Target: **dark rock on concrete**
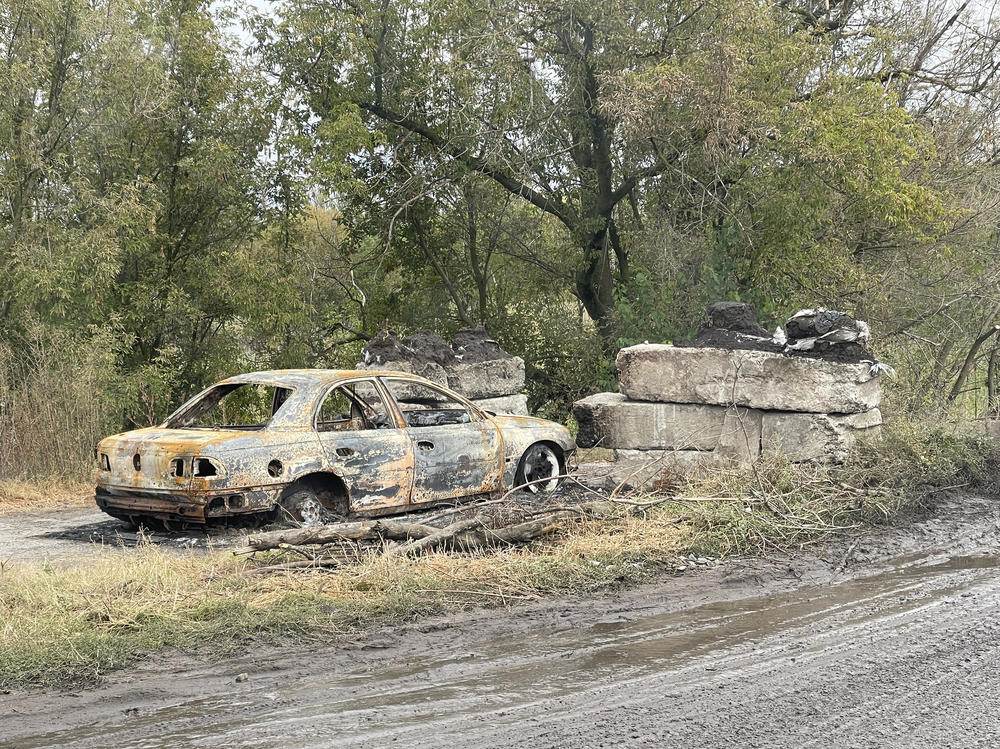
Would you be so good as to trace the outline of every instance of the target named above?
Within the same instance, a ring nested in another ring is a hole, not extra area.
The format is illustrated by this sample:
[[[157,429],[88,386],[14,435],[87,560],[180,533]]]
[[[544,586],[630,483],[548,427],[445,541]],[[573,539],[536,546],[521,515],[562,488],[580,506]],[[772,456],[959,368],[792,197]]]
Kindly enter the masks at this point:
[[[770,337],[770,333],[759,324],[753,305],[741,302],[726,301],[710,304],[706,310],[699,333],[711,329],[721,329],[761,337]]]
[[[448,343],[437,333],[427,330],[420,330],[405,336],[400,343],[413,354],[408,358],[412,361],[427,362],[431,361],[446,366],[454,362],[455,358],[454,353]]]
[[[459,357],[463,363],[475,363],[492,360],[512,358],[512,355],[503,350],[498,342],[492,338],[484,327],[459,329],[453,337],[452,348],[455,355]]]

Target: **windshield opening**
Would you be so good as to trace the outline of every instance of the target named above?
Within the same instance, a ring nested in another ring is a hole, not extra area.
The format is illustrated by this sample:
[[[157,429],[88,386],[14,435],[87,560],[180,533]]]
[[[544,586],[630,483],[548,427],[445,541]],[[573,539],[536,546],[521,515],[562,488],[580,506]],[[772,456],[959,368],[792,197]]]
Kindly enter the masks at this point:
[[[167,428],[199,428],[249,430],[263,429],[286,401],[292,390],[288,388],[252,383],[236,383],[216,386],[208,391],[188,407],[167,422]]]

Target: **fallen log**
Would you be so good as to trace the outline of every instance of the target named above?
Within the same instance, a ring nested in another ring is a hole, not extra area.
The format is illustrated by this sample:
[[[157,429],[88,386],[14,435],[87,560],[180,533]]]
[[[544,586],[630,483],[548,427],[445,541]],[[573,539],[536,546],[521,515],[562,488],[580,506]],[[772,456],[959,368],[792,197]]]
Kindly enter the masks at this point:
[[[340,566],[340,561],[328,558],[326,559],[302,560],[259,567],[248,571],[252,574],[262,574],[281,571],[309,569],[326,569]]]
[[[245,554],[277,548],[283,544],[294,546],[313,545],[320,545],[345,541],[372,540],[380,538],[408,541],[414,538],[423,538],[441,530],[433,526],[416,523],[382,519],[378,520],[349,522],[302,528],[285,529],[252,535],[248,539],[247,545],[233,550],[234,554]]]
[[[491,527],[491,521],[482,515],[458,521],[442,528],[420,523],[382,519],[378,520],[348,522],[321,526],[273,531],[249,536],[247,545],[233,550],[234,555],[246,554],[273,549],[337,543],[343,541],[383,540],[404,541],[403,545],[387,550],[387,555],[413,554],[450,544],[457,548],[469,549],[525,543],[558,530],[564,521],[581,519],[610,512],[615,509],[615,502],[597,501],[583,504],[578,507],[563,507],[535,512],[530,520],[512,525]]]
[[[573,511],[559,511],[539,516],[531,520],[515,525],[497,529],[483,534],[488,542],[492,541],[508,545],[527,542],[540,536],[549,534],[558,529],[563,521],[570,520],[579,520],[582,515]]]
[[[410,555],[428,549],[436,548],[455,538],[456,536],[477,526],[482,526],[483,518],[477,515],[473,518],[458,521],[436,531],[436,532],[419,539],[412,539],[406,544],[387,550],[386,555]]]
[[[515,525],[492,528],[481,526],[476,529],[453,535],[450,539],[455,547],[467,550],[513,545],[532,541],[560,530],[563,526],[563,522],[569,520],[580,520],[584,515],[574,511],[559,511],[537,516],[536,518]]]

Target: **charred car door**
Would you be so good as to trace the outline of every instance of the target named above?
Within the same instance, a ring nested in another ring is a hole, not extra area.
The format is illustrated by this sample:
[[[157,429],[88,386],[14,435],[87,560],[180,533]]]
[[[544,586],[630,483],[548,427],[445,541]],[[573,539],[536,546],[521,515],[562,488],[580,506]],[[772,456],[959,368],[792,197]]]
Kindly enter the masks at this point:
[[[413,448],[407,431],[399,426],[381,391],[372,379],[359,379],[337,384],[326,393],[316,414],[315,427],[330,471],[341,477],[347,485],[353,510],[361,512],[405,505],[409,502],[414,472]]]
[[[490,421],[469,408],[446,391],[423,383],[401,378],[383,377],[382,382],[394,399],[406,425],[406,431],[412,444],[414,463],[414,478],[411,502],[415,504],[491,492],[502,486],[503,444],[499,428]]]

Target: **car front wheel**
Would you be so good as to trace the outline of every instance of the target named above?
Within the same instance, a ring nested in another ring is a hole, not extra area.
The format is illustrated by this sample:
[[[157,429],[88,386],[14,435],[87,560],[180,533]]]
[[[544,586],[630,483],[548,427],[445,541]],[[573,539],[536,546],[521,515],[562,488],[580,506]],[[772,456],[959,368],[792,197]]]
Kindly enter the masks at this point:
[[[558,485],[561,472],[560,461],[555,449],[546,443],[536,443],[526,450],[520,461],[516,477],[516,484],[523,487],[528,491],[534,493],[554,491]]]

